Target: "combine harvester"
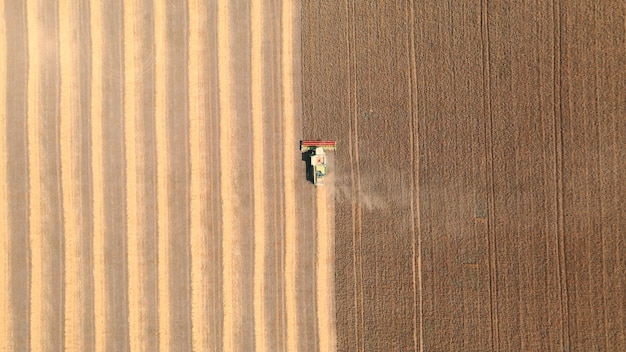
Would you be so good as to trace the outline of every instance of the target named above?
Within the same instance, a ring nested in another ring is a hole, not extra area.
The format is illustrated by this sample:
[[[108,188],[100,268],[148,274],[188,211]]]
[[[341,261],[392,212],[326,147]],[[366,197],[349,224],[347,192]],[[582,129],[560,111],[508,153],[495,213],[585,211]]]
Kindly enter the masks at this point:
[[[334,151],[336,148],[336,141],[304,140],[300,142],[300,150],[308,156],[307,163],[307,177],[315,186],[324,185],[324,179],[328,172],[327,159],[325,151],[330,150]]]

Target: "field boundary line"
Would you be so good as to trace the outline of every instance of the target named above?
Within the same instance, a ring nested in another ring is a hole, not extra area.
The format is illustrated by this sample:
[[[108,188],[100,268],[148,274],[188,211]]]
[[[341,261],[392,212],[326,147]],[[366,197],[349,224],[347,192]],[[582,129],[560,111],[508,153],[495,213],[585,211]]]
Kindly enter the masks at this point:
[[[415,52],[415,29],[414,25],[415,17],[415,12],[414,3],[411,1],[407,15],[410,26],[407,49],[409,53],[408,57],[410,94],[409,98],[411,118],[410,126],[411,146],[411,199],[410,204],[411,208],[412,236],[412,259],[413,293],[413,301],[415,312],[413,319],[414,329],[413,335],[414,343],[414,350],[422,352],[424,347],[423,340],[423,297],[421,239],[420,189],[419,188],[420,172],[419,123],[419,114],[417,94],[417,72]]]
[[[554,64],[554,104],[555,164],[555,174],[557,210],[557,223],[558,263],[558,277],[560,296],[561,323],[562,343],[571,346],[569,330],[569,295],[567,285],[566,260],[565,251],[564,228],[563,193],[563,143],[562,110],[563,106],[562,97],[562,17],[560,0],[553,0],[554,44],[553,50]]]
[[[356,199],[356,225],[355,232],[358,245],[356,244],[355,250],[358,250],[358,277],[360,296],[359,295],[360,311],[361,343],[361,349],[365,351],[365,332],[363,331],[365,318],[364,307],[363,267],[362,233],[362,206],[361,202],[362,194],[359,153],[358,116],[357,76],[357,63],[356,50],[354,46],[356,46],[356,26],[355,7],[356,3],[353,2],[351,14],[350,29],[352,43],[355,43],[350,53],[350,58],[352,65],[351,75],[353,86],[350,88],[352,92],[350,101],[351,107],[352,132],[354,137],[352,145],[353,146],[354,166],[356,172],[355,177]]]
[[[355,93],[352,88],[354,71],[353,64],[353,45],[354,41],[351,24],[351,5],[350,7],[351,0],[345,0],[346,22],[346,45],[348,60],[348,78],[349,82],[348,93],[348,103],[349,127],[350,133],[348,134],[349,142],[348,153],[349,151],[351,183],[350,181],[351,195],[351,211],[353,255],[354,291],[354,335],[357,350],[364,350],[363,331],[358,328],[362,326],[362,300],[360,300],[359,291],[360,286],[359,275],[359,264],[360,259],[357,245],[358,239],[357,221],[358,203],[358,191],[356,185],[357,181],[357,177],[355,173],[355,143],[353,133],[353,125],[354,121],[353,116],[353,96]]]
[[[481,31],[482,53],[483,75],[483,92],[484,98],[483,103],[485,114],[485,149],[487,154],[486,158],[487,164],[486,172],[487,176],[489,213],[488,224],[489,262],[489,271],[490,275],[489,284],[491,336],[492,350],[499,351],[498,304],[497,299],[498,295],[497,278],[497,261],[495,227],[495,201],[493,159],[493,120],[491,94],[491,71],[489,25],[488,4],[488,0],[481,0]]]

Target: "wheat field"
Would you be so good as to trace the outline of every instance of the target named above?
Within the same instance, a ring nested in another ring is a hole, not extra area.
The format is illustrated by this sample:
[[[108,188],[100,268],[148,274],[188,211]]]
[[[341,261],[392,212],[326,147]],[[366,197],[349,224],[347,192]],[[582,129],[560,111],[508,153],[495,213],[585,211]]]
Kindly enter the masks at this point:
[[[300,5],[298,1],[187,0],[80,1],[76,0],[4,0],[0,5],[0,87],[0,162],[0,350],[135,351],[294,351],[331,350],[335,349],[333,292],[332,199],[306,182],[298,144],[302,131],[300,95]]]

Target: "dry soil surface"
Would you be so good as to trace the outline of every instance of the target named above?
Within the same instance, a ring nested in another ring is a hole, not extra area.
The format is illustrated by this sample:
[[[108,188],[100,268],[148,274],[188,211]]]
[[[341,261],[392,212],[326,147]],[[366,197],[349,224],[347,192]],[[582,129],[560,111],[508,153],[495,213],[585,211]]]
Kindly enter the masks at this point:
[[[602,0],[474,1],[322,1],[303,1],[302,32],[304,137],[337,140],[335,187],[337,338],[339,351],[620,351],[626,349],[626,214],[622,201],[626,198],[626,147],[626,7],[623,1]]]

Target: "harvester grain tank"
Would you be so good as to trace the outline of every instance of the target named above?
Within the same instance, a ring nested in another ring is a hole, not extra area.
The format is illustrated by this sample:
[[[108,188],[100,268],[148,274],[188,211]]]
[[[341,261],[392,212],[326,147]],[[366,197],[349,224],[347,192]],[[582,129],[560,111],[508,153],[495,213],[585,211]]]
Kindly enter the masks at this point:
[[[336,141],[304,140],[300,143],[301,152],[305,153],[310,158],[307,167],[309,168],[308,173],[312,182],[317,186],[324,184],[324,180],[328,173],[328,168],[326,151],[330,150],[334,151],[336,148]]]

